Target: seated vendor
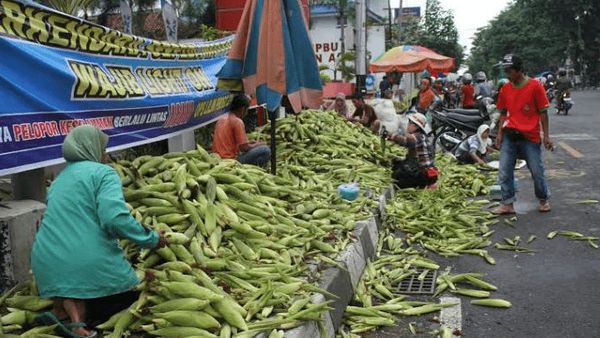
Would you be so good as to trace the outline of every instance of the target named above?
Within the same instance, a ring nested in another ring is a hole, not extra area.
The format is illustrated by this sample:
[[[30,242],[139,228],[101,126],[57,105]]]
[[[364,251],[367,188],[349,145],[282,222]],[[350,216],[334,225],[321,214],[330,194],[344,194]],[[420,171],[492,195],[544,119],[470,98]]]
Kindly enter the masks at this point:
[[[357,108],[352,116],[351,121],[360,123],[367,128],[371,128],[373,124],[376,119],[375,111],[374,111],[373,107],[365,103],[363,97],[359,95],[355,95],[352,100],[354,105]]]
[[[242,119],[247,112],[250,103],[248,97],[243,94],[238,94],[233,99],[230,108],[230,112],[219,119],[215,126],[212,150],[224,159],[235,159],[244,164],[251,164],[264,167],[268,164],[271,156],[270,148],[263,142],[249,141],[245,130],[245,126]]]
[[[346,97],[344,93],[338,93],[335,98],[335,100],[325,107],[325,110],[330,111],[334,111],[340,116],[345,118],[349,118],[348,114],[349,112],[348,106],[346,102]]]
[[[407,133],[405,135],[395,134],[390,136],[390,140],[409,149],[406,158],[401,160],[395,160],[393,164],[393,177],[396,185],[400,188],[424,188],[426,187],[434,189],[437,181],[438,171],[433,162],[433,154],[427,138],[425,130],[426,126],[426,117],[420,113],[414,113],[408,117]]]
[[[472,164],[476,163],[481,164],[485,164],[485,157],[488,150],[489,126],[483,123],[478,129],[476,134],[469,137],[460,143],[456,149],[454,155],[459,162],[466,164]]]
[[[92,322],[104,322],[112,315],[130,306],[140,296],[132,289],[140,282],[119,244],[118,239],[127,239],[141,247],[150,248],[163,247],[166,242],[163,236],[140,225],[131,215],[125,204],[121,181],[116,171],[108,165],[102,164],[107,158],[105,151],[109,137],[94,126],[84,125],[71,130],[65,139],[62,149],[67,165],[54,181],[48,191],[47,205],[40,228],[36,235],[31,257],[31,266],[38,288],[40,297],[54,300],[54,310],[37,315],[35,322],[44,325],[56,325],[62,335],[70,337],[97,337],[98,333],[90,329]],[[113,313],[105,313],[109,307]]]

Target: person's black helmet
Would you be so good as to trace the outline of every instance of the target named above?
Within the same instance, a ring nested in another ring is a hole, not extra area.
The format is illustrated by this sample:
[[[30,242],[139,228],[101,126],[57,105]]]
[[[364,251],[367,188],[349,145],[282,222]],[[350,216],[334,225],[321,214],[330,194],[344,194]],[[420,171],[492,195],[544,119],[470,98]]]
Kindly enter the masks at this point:
[[[506,55],[505,55],[502,61],[501,60],[502,65],[505,69],[510,68],[514,69],[518,71],[522,71],[523,69],[523,62],[521,58],[518,55],[514,54],[508,54]]]

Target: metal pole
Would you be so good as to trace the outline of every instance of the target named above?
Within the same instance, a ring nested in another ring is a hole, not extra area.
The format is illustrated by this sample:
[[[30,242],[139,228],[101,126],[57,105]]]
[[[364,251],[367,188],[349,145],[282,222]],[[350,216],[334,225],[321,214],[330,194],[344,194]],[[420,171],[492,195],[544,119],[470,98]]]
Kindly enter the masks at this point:
[[[366,0],[357,0],[355,3],[356,12],[355,23],[355,31],[356,59],[355,63],[356,67],[356,75],[357,79],[356,84],[356,90],[357,94],[362,96],[366,91],[365,85],[366,69],[366,18]]]
[[[276,111],[269,112],[271,121],[270,134],[270,138],[271,158],[271,173],[272,175],[276,175],[276,123],[277,111],[275,110]]]
[[[402,25],[403,7],[403,0],[400,0],[399,5],[399,12],[397,26],[398,24],[398,38],[402,37],[401,36],[402,30]]]
[[[392,30],[392,13],[391,2],[392,1],[388,0],[388,36],[386,40],[386,49],[387,49],[391,48]]]

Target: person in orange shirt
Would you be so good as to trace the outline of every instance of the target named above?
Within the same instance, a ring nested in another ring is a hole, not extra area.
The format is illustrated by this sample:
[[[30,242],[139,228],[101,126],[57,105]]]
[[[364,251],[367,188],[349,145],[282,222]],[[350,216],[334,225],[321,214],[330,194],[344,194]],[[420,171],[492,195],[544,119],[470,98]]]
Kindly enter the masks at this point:
[[[434,101],[436,97],[434,92],[431,87],[431,79],[427,77],[421,80],[420,90],[418,95],[417,108],[419,112],[424,114]]]
[[[216,124],[214,132],[212,150],[224,159],[237,159],[240,163],[257,165],[265,168],[270,159],[271,153],[270,148],[263,142],[249,141],[245,130],[245,126],[242,119],[247,112],[250,103],[248,97],[243,94],[238,94],[233,99],[230,108],[230,112],[219,119]]]

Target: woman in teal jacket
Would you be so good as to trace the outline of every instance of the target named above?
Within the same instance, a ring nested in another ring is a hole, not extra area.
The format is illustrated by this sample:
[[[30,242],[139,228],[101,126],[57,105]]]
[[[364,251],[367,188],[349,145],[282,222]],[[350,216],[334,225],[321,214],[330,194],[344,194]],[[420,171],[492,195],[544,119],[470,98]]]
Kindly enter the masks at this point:
[[[67,165],[52,184],[48,192],[47,207],[33,247],[31,260],[33,273],[39,289],[40,297],[54,299],[54,311],[43,314],[49,322],[58,322],[57,318],[69,317],[71,322],[60,327],[68,329],[65,333],[73,337],[96,337],[97,333],[85,328],[86,302],[100,298],[127,292],[140,282],[118,243],[119,238],[127,239],[144,248],[154,248],[165,244],[164,238],[156,232],[143,227],[131,216],[124,201],[120,179],[115,170],[102,163],[106,156],[105,151],[109,137],[94,126],[79,126],[68,133],[62,148]]]

